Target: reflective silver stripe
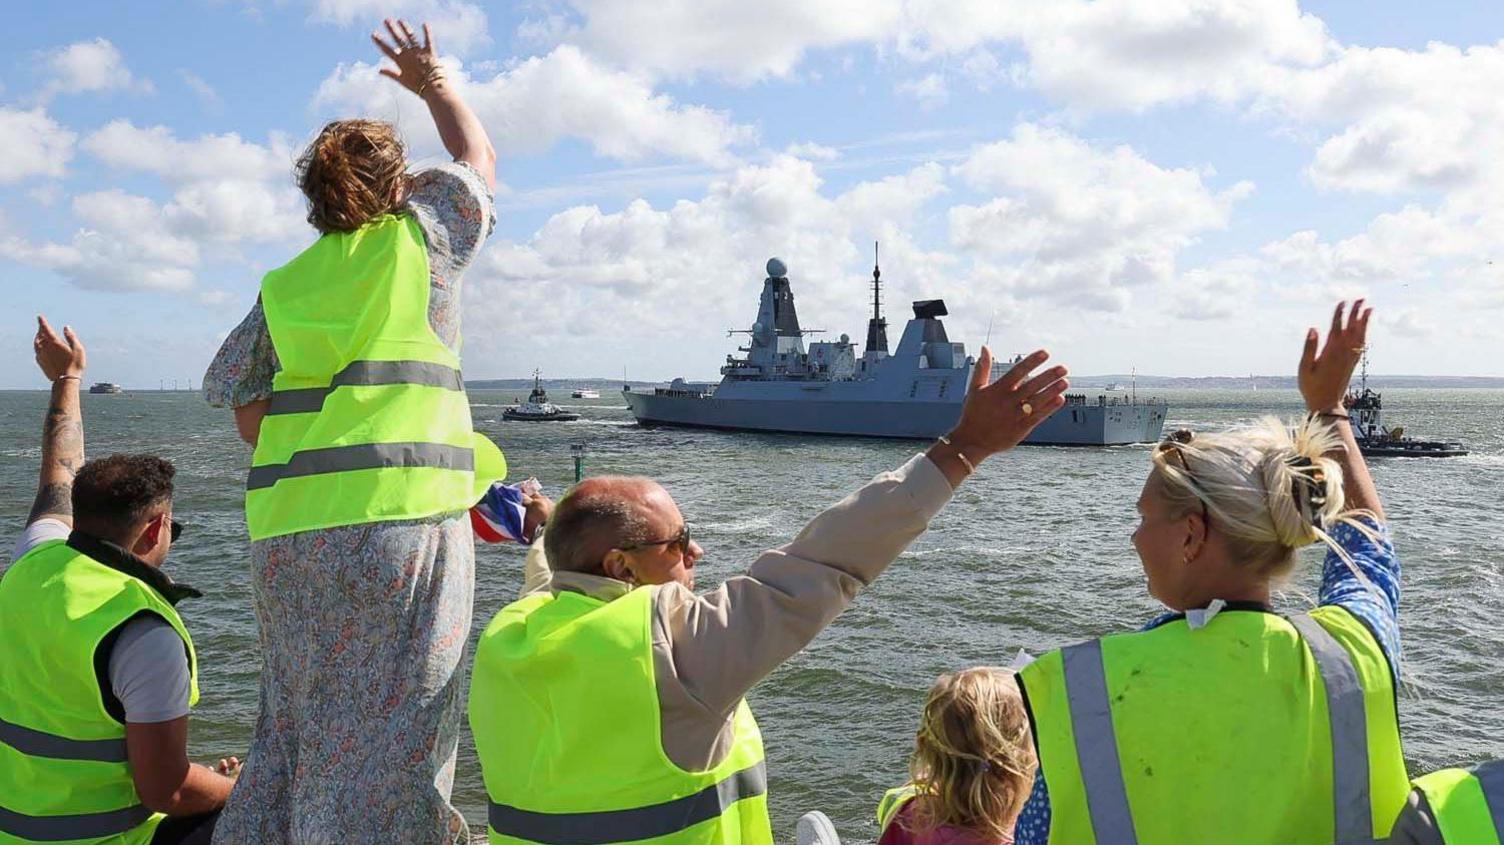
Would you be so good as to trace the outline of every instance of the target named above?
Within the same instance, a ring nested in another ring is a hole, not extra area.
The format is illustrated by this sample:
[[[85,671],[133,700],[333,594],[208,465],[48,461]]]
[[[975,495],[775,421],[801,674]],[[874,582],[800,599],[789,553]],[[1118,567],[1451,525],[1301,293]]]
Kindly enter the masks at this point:
[[[1287,618],[1300,634],[1313,655],[1324,684],[1328,708],[1333,752],[1333,789],[1336,841],[1340,843],[1373,839],[1372,809],[1364,695],[1356,670],[1346,649],[1309,614],[1301,613]]]
[[[296,453],[288,463],[253,467],[248,474],[247,489],[254,490],[270,487],[282,479],[384,467],[424,467],[466,471],[474,471],[474,457],[472,448],[425,442],[401,442],[341,446],[307,450]]]
[[[1495,760],[1477,766],[1473,771],[1474,776],[1480,781],[1485,799],[1496,831],[1504,841],[1504,760]]]
[[[44,758],[122,763],[127,761],[126,744],[124,739],[85,740],[71,739],[12,724],[0,717],[0,741],[24,755]]]
[[[531,812],[492,802],[489,806],[488,820],[490,828],[497,834],[549,845],[600,845],[666,836],[720,816],[736,802],[766,793],[765,763],[759,762],[691,795],[661,804],[625,810],[564,814]]]
[[[1071,724],[1082,782],[1096,845],[1136,845],[1137,840],[1118,753],[1100,642],[1094,640],[1062,649],[1062,660]]]
[[[0,832],[24,840],[43,842],[80,840],[121,834],[134,828],[146,821],[153,814],[146,807],[139,805],[118,810],[97,813],[51,816],[29,816],[0,807]]]
[[[296,389],[274,392],[267,415],[316,412],[322,409],[324,399],[337,388],[348,386],[403,385],[433,386],[456,391],[463,390],[463,380],[459,370],[439,364],[419,361],[357,361],[350,364],[332,378],[329,387]]]

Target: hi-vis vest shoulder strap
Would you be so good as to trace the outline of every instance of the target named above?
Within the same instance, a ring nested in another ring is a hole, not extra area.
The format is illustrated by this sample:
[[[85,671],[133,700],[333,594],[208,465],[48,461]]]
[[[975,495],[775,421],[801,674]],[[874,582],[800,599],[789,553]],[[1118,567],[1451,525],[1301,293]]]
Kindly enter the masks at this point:
[[[919,790],[912,782],[901,786],[887,790],[880,801],[876,813],[879,834],[879,838],[905,806],[917,796]]]
[[[725,759],[706,771],[681,769],[664,755],[652,649],[651,624],[653,587],[640,587],[608,603],[572,592],[527,597],[503,609],[490,623],[477,644],[468,712],[489,798],[489,839],[497,845],[602,845],[631,842],[635,845],[772,845],[767,808],[765,762],[760,732],[744,701],[733,714],[731,747]]]
[[[1090,641],[1045,656],[1020,673],[1031,710],[1052,812],[1051,842],[1105,845],[1155,845],[1213,837],[1220,843],[1369,843],[1384,835],[1405,797],[1405,779],[1390,672],[1381,650],[1361,624],[1342,608],[1324,608],[1286,620],[1269,613],[1225,611],[1196,632],[1182,620],[1148,631]]]
[[[1504,760],[1494,760],[1468,770],[1455,768],[1441,770],[1415,779],[1415,787],[1425,798],[1424,802],[1408,804],[1396,824],[1395,841],[1404,845],[1500,845],[1504,840]],[[1426,813],[1429,818],[1422,823],[1407,817]],[[1402,829],[1406,838],[1400,839]]]
[[[504,458],[490,441],[474,432],[457,356],[434,334],[428,320],[429,266],[422,233],[413,217],[384,215],[353,232],[326,234],[288,264],[267,274],[262,283],[261,302],[280,365],[247,480],[246,517],[253,540],[313,529],[389,520],[422,518],[469,509],[506,470]]]
[[[104,843],[111,845],[145,845],[162,817],[147,810],[138,798],[128,765],[124,725],[108,709],[96,674],[95,653],[112,632],[140,613],[154,613],[170,624],[183,640],[191,670],[190,704],[198,702],[197,663],[189,635],[174,607],[147,584],[84,555],[60,540],[41,544],[16,561],[0,580],[0,845],[41,842]]]

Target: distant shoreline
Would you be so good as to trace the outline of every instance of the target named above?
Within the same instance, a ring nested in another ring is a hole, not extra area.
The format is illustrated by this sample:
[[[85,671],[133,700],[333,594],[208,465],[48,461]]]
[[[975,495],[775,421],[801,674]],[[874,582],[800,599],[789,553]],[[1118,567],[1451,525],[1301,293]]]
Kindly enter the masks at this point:
[[[1174,377],[1139,375],[1124,375],[1075,376],[1071,377],[1072,387],[1087,390],[1102,390],[1112,383],[1125,392],[1135,385],[1139,389],[1152,389],[1297,390],[1296,378],[1289,376],[1244,376]],[[1504,389],[1504,377],[1482,376],[1371,375],[1368,385],[1375,390],[1419,388],[1426,389]],[[666,385],[669,381],[646,381],[594,378],[558,378],[542,380],[545,389],[552,391],[583,387],[604,391],[618,392],[624,383],[636,388]],[[532,387],[532,379],[482,379],[465,381],[467,388],[480,389],[525,390]],[[719,379],[689,380],[694,383],[717,383]]]

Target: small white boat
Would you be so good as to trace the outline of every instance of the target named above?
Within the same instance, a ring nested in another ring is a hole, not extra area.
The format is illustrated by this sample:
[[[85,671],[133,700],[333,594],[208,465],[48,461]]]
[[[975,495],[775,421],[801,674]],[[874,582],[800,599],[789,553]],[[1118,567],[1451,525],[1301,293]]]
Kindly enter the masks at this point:
[[[600,395],[598,391],[594,389],[582,387],[577,387],[572,390],[571,397],[578,399],[599,399]]]

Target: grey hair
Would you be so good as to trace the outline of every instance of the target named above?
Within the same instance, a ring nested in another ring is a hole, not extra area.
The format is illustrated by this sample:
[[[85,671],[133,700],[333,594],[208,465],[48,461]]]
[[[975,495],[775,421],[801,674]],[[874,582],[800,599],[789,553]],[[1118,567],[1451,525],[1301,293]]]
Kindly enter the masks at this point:
[[[1375,589],[1326,529],[1345,523],[1371,538],[1375,533],[1357,517],[1377,518],[1370,510],[1346,510],[1341,466],[1329,454],[1343,448],[1340,436],[1317,418],[1286,424],[1271,416],[1251,426],[1221,433],[1197,434],[1187,442],[1164,446],[1152,452],[1153,465],[1163,480],[1162,493],[1173,516],[1183,516],[1205,505],[1235,561],[1277,578],[1288,574],[1295,564],[1297,549],[1320,541],[1333,550],[1367,587]],[[1184,463],[1170,458],[1170,451],[1178,451]]]
[[[560,500],[548,524],[546,540],[549,563],[554,570],[601,574],[604,557],[613,548],[618,548],[647,540],[648,520],[637,497],[625,494],[623,484],[609,484],[629,480],[601,476],[593,481],[607,481],[607,486],[598,486],[583,490],[578,487],[571,490]]]

